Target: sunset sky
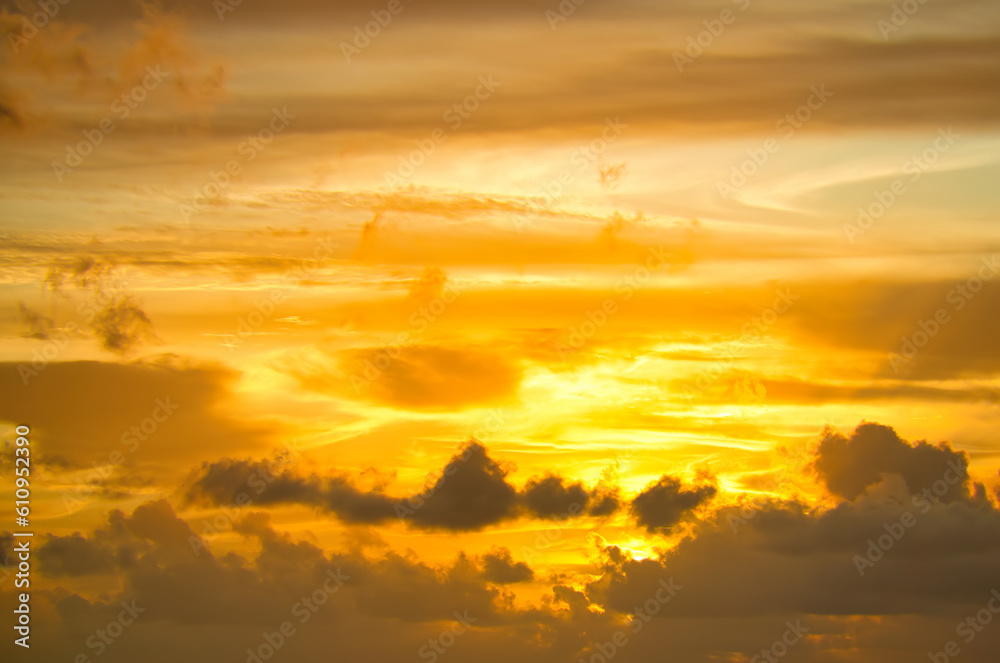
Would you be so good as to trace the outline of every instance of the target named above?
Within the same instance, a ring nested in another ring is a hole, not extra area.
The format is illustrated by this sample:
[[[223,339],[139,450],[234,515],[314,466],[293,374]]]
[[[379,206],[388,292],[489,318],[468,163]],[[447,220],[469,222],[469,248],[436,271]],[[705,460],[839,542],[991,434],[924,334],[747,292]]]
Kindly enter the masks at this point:
[[[675,0],[372,1],[175,0],[146,5],[133,0],[0,2],[0,441],[3,660],[233,663],[358,661],[827,663],[995,662],[1000,640],[1000,186],[1000,4],[983,0]],[[31,649],[14,645],[16,546],[18,530],[31,531]],[[30,427],[31,526],[14,526],[16,427]]]

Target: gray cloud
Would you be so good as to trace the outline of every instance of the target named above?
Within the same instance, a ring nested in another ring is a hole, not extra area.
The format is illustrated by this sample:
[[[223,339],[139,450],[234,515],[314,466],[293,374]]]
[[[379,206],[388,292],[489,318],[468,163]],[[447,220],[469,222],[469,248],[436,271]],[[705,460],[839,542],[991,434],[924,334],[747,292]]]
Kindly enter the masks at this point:
[[[862,423],[848,437],[831,430],[826,431],[817,450],[814,467],[831,492],[849,500],[856,500],[869,487],[879,482],[888,473],[902,476],[910,493],[915,494],[931,487],[938,481],[940,486],[947,485],[947,490],[936,497],[946,502],[969,498],[967,458],[963,452],[953,450],[946,441],[937,446],[922,441],[911,445],[900,438],[891,427],[872,423]]]
[[[693,510],[709,501],[717,492],[717,487],[709,485],[685,488],[677,477],[662,476],[659,480],[648,486],[632,499],[630,508],[639,525],[651,532],[661,530],[669,532]]]
[[[496,547],[488,553],[481,556],[482,576],[485,580],[498,584],[509,584],[527,582],[534,578],[534,572],[526,563],[514,561],[510,549],[503,547]]]
[[[453,456],[432,485],[420,495],[392,496],[381,490],[359,489],[348,475],[335,473],[325,476],[299,473],[277,461],[241,459],[224,459],[204,464],[188,480],[183,492],[186,501],[222,505],[235,504],[241,492],[256,505],[299,503],[315,506],[350,524],[378,524],[400,519],[413,527],[429,530],[467,531],[478,530],[525,515],[543,520],[588,515],[609,516],[621,508],[617,488],[601,485],[589,490],[580,482],[571,483],[555,474],[532,478],[520,492],[508,479],[509,470],[492,458],[482,444],[474,441],[467,444]]]

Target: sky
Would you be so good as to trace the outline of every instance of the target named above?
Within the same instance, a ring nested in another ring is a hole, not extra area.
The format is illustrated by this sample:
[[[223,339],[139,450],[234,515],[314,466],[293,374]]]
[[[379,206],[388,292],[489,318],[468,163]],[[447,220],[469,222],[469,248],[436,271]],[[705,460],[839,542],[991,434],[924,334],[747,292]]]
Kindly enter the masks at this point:
[[[1000,4],[983,0],[672,0],[576,0],[323,2],[26,0],[0,3],[0,476],[6,506],[0,528],[4,660],[197,662],[431,661],[799,663],[994,662],[1000,639],[1000,354],[996,342],[1000,313]],[[14,517],[18,477],[31,493],[24,524]],[[20,605],[29,605],[30,637],[17,630]]]

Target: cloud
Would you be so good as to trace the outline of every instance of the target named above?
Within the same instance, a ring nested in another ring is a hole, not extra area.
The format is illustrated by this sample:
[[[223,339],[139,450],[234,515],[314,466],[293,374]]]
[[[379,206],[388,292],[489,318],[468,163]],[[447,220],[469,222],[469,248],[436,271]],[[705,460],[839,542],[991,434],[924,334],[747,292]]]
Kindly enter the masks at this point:
[[[604,578],[592,585],[587,597],[624,613],[631,609],[640,595],[661,578],[673,576],[685,589],[684,601],[678,601],[674,617],[712,616],[723,618],[774,612],[825,615],[937,614],[946,604],[974,605],[984,600],[1000,580],[1000,514],[995,509],[959,503],[916,506],[910,503],[868,500],[858,503],[846,502],[831,510],[813,510],[796,503],[771,504],[748,515],[735,507],[722,508],[714,518],[695,527],[694,532],[663,558],[638,561],[613,548],[607,550]],[[867,556],[873,541],[887,534],[887,527],[898,523],[907,511],[915,521],[885,552],[860,575],[855,556]]]
[[[212,660],[239,654],[289,617],[291,606],[312,595],[330,569],[340,569],[349,579],[290,644],[301,661],[319,660],[316,646],[335,637],[339,651],[390,661],[417,650],[463,612],[477,620],[454,649],[455,660],[503,661],[513,654],[530,663],[581,658],[623,629],[630,637],[619,658],[626,663],[648,660],[667,647],[686,660],[714,660],[723,652],[749,656],[780,636],[786,620],[801,621],[811,634],[795,647],[799,659],[816,662],[842,659],[844,643],[851,643],[851,660],[876,663],[888,648],[911,660],[954,637],[955,624],[984,607],[1000,581],[1000,513],[990,505],[863,496],[828,509],[775,499],[751,511],[727,506],[699,522],[671,549],[640,561],[618,546],[603,546],[571,587],[562,573],[545,582],[546,595],[536,604],[512,593],[538,577],[505,546],[475,556],[461,550],[449,562],[434,564],[389,549],[369,558],[358,549],[332,552],[274,529],[266,513],[248,513],[234,527],[252,553],[216,552],[163,500],[140,505],[129,515],[115,510],[93,533],[46,538],[39,550],[39,580],[67,580],[117,570],[121,585],[98,600],[62,589],[38,588],[32,612],[48,636],[38,646],[48,658],[67,658],[80,641],[67,635],[90,632],[112,620],[115,602],[133,598],[145,611],[141,624],[115,645],[115,656],[129,656],[146,648],[155,663],[184,655],[189,661]],[[652,503],[674,505],[686,491],[665,476],[641,493]],[[997,635],[985,629],[963,653],[973,663],[992,661]],[[887,535],[893,541],[861,575],[856,560]],[[506,472],[483,454],[466,458],[505,480]],[[236,486],[227,465],[211,475],[218,486]],[[650,610],[667,582],[678,588],[676,596]],[[166,652],[149,645],[168,632]],[[458,477],[463,455],[457,454],[452,467]],[[531,484],[555,485],[542,477]],[[197,634],[208,626],[212,639]]]
[[[888,474],[897,474],[903,477],[910,495],[931,488],[937,481],[939,486],[947,486],[947,490],[937,495],[944,503],[969,498],[967,458],[963,452],[953,450],[946,441],[935,446],[923,441],[911,445],[900,438],[891,427],[873,423],[862,423],[848,437],[829,429],[825,432],[817,450],[813,466],[831,493],[852,501],[864,494],[867,489],[879,482]]]
[[[586,506],[590,499],[590,495],[581,482],[568,483],[561,477],[550,473],[543,477],[530,479],[525,486],[523,494],[523,501],[527,510],[538,517],[545,519],[551,519],[558,518],[570,512],[570,508],[575,505],[577,510]]]
[[[416,495],[392,496],[381,485],[371,490],[361,489],[347,473],[335,472],[324,474],[295,472],[294,464],[280,458],[272,460],[224,459],[205,463],[189,477],[182,492],[187,503],[197,502],[219,506],[240,504],[240,496],[258,506],[281,504],[302,504],[314,506],[350,524],[382,524],[401,520],[413,527],[426,530],[475,531],[523,516],[546,520],[589,515],[599,517],[610,516],[621,507],[617,487],[602,484],[588,490],[580,481],[571,483],[552,473],[530,480],[520,492],[508,479],[510,468],[491,458],[485,446],[473,440],[455,453],[429,488]]]
[[[109,652],[111,660],[129,660],[147,650],[144,660],[217,660],[225,655],[245,657],[246,647],[260,640],[261,632],[289,620],[297,627],[292,647],[303,647],[304,660],[315,660],[322,643],[333,637],[346,644],[338,649],[354,657],[366,652],[380,660],[397,660],[415,651],[460,612],[469,616],[476,628],[514,623],[534,631],[533,623],[555,620],[532,608],[516,608],[498,584],[526,577],[523,565],[510,562],[509,552],[497,548],[481,561],[460,552],[451,563],[434,565],[391,551],[370,559],[356,552],[326,552],[314,544],[274,530],[265,514],[250,514],[236,523],[236,530],[255,551],[250,558],[237,553],[214,553],[165,500],[142,504],[131,513],[110,512],[106,524],[90,535],[77,534],[45,545],[47,563],[38,568],[36,581],[68,578],[64,572],[73,552],[96,546],[112,552],[122,585],[97,599],[49,585],[33,589],[32,622],[50,636],[32,646],[47,660],[72,657],[90,633],[112,621],[123,600],[142,611],[136,624]],[[123,548],[140,551],[127,559],[117,554]],[[167,644],[162,649],[152,645],[165,635]],[[475,634],[465,635],[475,649]],[[96,566],[103,572],[109,557]]]
[[[340,353],[342,371],[351,376],[350,382],[343,385],[343,391],[348,394],[358,391],[363,398],[385,405],[416,410],[453,410],[475,405],[497,404],[513,400],[523,372],[517,364],[499,354],[470,347],[461,348],[426,345],[407,345],[347,350]]]
[[[534,572],[525,562],[515,562],[509,549],[504,547],[494,547],[491,551],[481,556],[480,561],[482,568],[482,577],[487,581],[498,584],[511,584],[531,581],[534,577]]]
[[[126,363],[87,361],[56,361],[33,369],[31,363],[0,362],[0,420],[11,422],[29,421],[46,454],[68,469],[90,468],[94,464],[114,464],[120,473],[139,464],[148,463],[159,472],[177,472],[179,467],[188,467],[193,460],[247,448],[269,449],[269,424],[239,416],[231,401],[231,387],[240,374],[222,366],[168,355]]]
[[[130,3],[141,15],[112,31],[106,26],[98,28],[75,19],[77,8],[60,5],[55,16],[50,16],[38,6],[23,3],[22,12],[9,13],[4,9],[0,22],[8,46],[0,56],[0,74],[19,83],[15,90],[4,84],[0,92],[0,129],[9,124],[25,135],[37,126],[55,134],[60,124],[90,129],[109,116],[108,111],[123,94],[128,94],[146,81],[150,70],[162,72],[166,80],[161,91],[144,97],[140,107],[129,101],[129,111],[152,118],[150,103],[175,113],[170,121],[172,128],[191,121],[183,115],[191,110],[205,111],[223,94],[227,70],[220,64],[202,64],[200,56],[187,37],[187,28],[179,15],[162,10],[159,3]],[[139,125],[134,121],[116,128],[123,132]],[[74,107],[79,112],[58,114],[67,107]],[[35,102],[35,98],[59,102],[42,104]],[[75,78],[74,85],[67,85],[65,79]],[[46,17],[39,26],[37,16]]]
[[[116,558],[110,547],[86,538],[78,532],[68,536],[47,536],[38,549],[37,554],[43,573],[50,577],[91,575],[112,572],[116,567]]]
[[[118,296],[105,308],[94,317],[92,327],[100,340],[103,348],[117,354],[125,355],[133,352],[143,343],[158,340],[148,316],[138,305],[132,296]]]
[[[616,490],[600,485],[589,491],[580,481],[571,483],[562,477],[550,472],[544,476],[530,479],[522,491],[521,500],[526,511],[533,516],[543,519],[559,519],[585,511],[591,515],[598,516],[610,515],[618,510],[620,503]]]
[[[114,260],[106,256],[80,255],[67,260],[60,260],[49,266],[44,281],[45,285],[57,296],[64,297],[66,284],[71,283],[86,294],[86,299],[76,307],[77,312],[86,315],[86,324],[100,342],[102,348],[118,355],[130,355],[145,343],[159,341],[149,317],[141,308],[136,298],[124,291],[127,284],[123,271]],[[53,320],[41,317],[19,302],[22,317],[30,325],[35,338],[50,337]]]
[[[425,527],[464,530],[473,530],[497,523],[512,516],[518,502],[516,489],[507,482],[508,470],[491,458],[483,445],[473,442],[466,446],[463,451],[451,459],[453,474],[443,473],[431,489],[431,493],[424,503],[412,516],[415,522]]]
[[[19,301],[17,304],[19,313],[23,322],[28,326],[28,330],[22,334],[26,337],[38,340],[48,340],[51,336],[53,325],[53,320],[27,307],[24,303]]]
[[[689,488],[684,488],[679,478],[664,475],[658,480],[648,486],[631,500],[630,508],[639,525],[651,532],[659,530],[669,532],[692,511],[707,502],[717,494],[717,487],[709,485]]]

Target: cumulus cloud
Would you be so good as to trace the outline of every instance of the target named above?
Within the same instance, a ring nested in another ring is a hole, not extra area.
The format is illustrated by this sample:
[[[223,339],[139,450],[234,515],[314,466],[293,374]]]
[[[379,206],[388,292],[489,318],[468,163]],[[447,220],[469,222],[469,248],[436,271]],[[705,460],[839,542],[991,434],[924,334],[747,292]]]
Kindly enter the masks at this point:
[[[692,534],[661,560],[633,560],[617,549],[608,549],[605,578],[591,586],[590,599],[608,604],[623,612],[632,607],[638,596],[661,577],[672,576],[685,586],[685,600],[678,603],[679,616],[745,616],[767,611],[835,615],[933,613],[949,602],[976,604],[1000,581],[1000,514],[995,509],[958,503],[920,506],[871,500],[860,503],[845,502],[830,511],[812,510],[796,502],[768,505],[747,518],[736,508],[726,507],[714,518],[697,526]],[[916,520],[884,551],[876,550],[876,561],[861,574],[855,556],[867,556],[873,541],[888,534],[885,526],[898,523],[906,511]],[[735,530],[730,516],[743,519]]]
[[[322,474],[300,472],[285,460],[223,459],[206,463],[189,477],[183,492],[188,503],[197,502],[215,505],[231,505],[237,502],[242,494],[255,505],[304,504],[317,507],[350,524],[380,524],[400,520],[416,528],[430,530],[466,531],[480,530],[522,516],[547,520],[590,515],[600,517],[612,515],[622,506],[617,487],[602,483],[589,490],[580,482],[571,482],[553,473],[533,478],[520,490],[509,481],[510,468],[492,458],[485,446],[472,440],[454,455],[426,490],[414,495],[392,496],[382,485],[370,490],[359,487],[357,480],[342,472]]]
[[[513,514],[517,503],[517,490],[507,482],[508,470],[491,458],[483,444],[471,443],[451,460],[454,471],[450,476],[444,471],[423,504],[413,515],[414,521],[424,526],[466,530],[476,529],[499,522]]]
[[[963,452],[954,450],[946,441],[934,446],[924,441],[911,444],[901,439],[893,428],[875,423],[862,423],[847,437],[831,429],[825,432],[817,450],[813,466],[832,494],[854,501],[887,474],[896,474],[902,476],[910,493],[914,494],[933,487],[935,483],[947,489],[936,497],[946,502],[970,498],[969,490],[965,483],[968,478],[968,459]]]
[[[616,491],[600,485],[591,490],[586,488],[581,481],[571,482],[551,472],[542,477],[536,477],[529,480],[522,491],[522,502],[527,512],[541,519],[559,519],[585,511],[593,516],[603,516],[613,514],[621,505]]]
[[[509,549],[504,547],[494,547],[491,551],[481,556],[482,577],[488,581],[498,584],[510,584],[531,581],[534,577],[534,571],[524,562],[518,562],[514,560]]]
[[[1000,578],[1000,514],[993,508],[958,502],[916,508],[911,504],[865,498],[823,511],[795,503],[773,502],[751,515],[728,506],[700,524],[668,554],[639,560],[616,546],[603,547],[582,584],[575,587],[554,580],[538,606],[517,607],[508,591],[535,578],[530,568],[501,546],[477,557],[459,553],[450,563],[432,564],[390,550],[371,558],[355,552],[329,552],[274,529],[265,514],[253,513],[235,523],[237,533],[255,543],[253,557],[215,553],[165,501],[143,504],[128,515],[116,510],[96,532],[49,539],[42,547],[41,578],[65,579],[116,567],[124,587],[96,601],[65,590],[38,592],[38,617],[49,635],[40,646],[50,652],[64,645],[65,629],[99,628],[117,601],[131,599],[148,611],[121,651],[149,644],[163,631],[191,634],[210,625],[215,644],[181,638],[168,653],[217,657],[228,650],[217,642],[228,642],[237,653],[289,617],[291,607],[319,588],[332,569],[348,578],[328,606],[314,615],[324,638],[345,636],[346,650],[381,654],[387,631],[412,654],[459,611],[477,619],[455,660],[494,660],[492,649],[507,638],[526,661],[572,660],[624,628],[630,639],[621,660],[639,662],[670,646],[689,660],[710,660],[721,650],[752,653],[779,636],[786,620],[801,621],[812,635],[797,646],[797,656],[808,661],[835,660],[842,642],[863,637],[868,648],[891,642],[916,657],[945,641],[960,619],[984,607]],[[909,510],[917,521],[862,577],[853,560]],[[985,630],[965,654],[974,663],[990,661],[997,636]],[[315,661],[313,629],[302,629],[303,660]],[[676,596],[650,610],[665,586],[675,588]],[[739,532],[731,528],[731,515],[743,518]],[[868,630],[868,618],[879,620],[877,631]],[[863,652],[851,660],[877,661]],[[497,635],[497,642],[482,639],[485,631]],[[66,638],[65,646],[78,647],[80,641]],[[71,558],[83,554],[86,564]]]
[[[246,646],[260,639],[261,631],[289,620],[303,633],[296,638],[307,660],[313,660],[331,636],[348,643],[341,649],[353,655],[374,654],[381,660],[397,660],[415,651],[458,613],[468,615],[476,629],[514,623],[534,631],[539,620],[554,623],[554,617],[532,608],[516,608],[500,586],[528,578],[523,564],[511,561],[508,550],[498,549],[479,559],[460,553],[450,563],[430,564],[389,550],[377,557],[365,557],[359,552],[327,552],[313,544],[272,529],[267,515],[253,513],[237,521],[235,530],[256,550],[250,558],[236,553],[216,554],[164,500],[142,504],[131,513],[111,512],[105,524],[89,535],[80,534],[48,540],[43,547],[45,559],[35,578],[60,580],[104,571],[109,564],[116,568],[123,585],[94,599],[60,588],[40,588],[33,593],[32,615],[49,636],[36,645],[46,659],[69,658],[81,647],[80,637],[108,624],[125,600],[142,611],[135,627],[110,653],[110,660],[126,660],[143,655],[145,660],[215,660],[226,654],[246,658]],[[99,560],[88,565],[71,559],[84,550],[91,557],[99,550]],[[165,652],[153,644],[166,633],[191,637],[168,637]],[[471,631],[465,638],[476,649],[476,635]],[[210,639],[203,635],[206,627],[213,631]]]
[[[621,660],[641,662],[668,644],[690,660],[711,660],[720,651],[753,652],[782,633],[768,631],[787,620],[800,621],[815,634],[795,646],[804,661],[834,660],[841,641],[864,638],[867,651],[889,642],[899,650],[918,656],[945,641],[960,619],[987,605],[989,588],[1000,586],[1000,513],[989,503],[960,499],[936,501],[885,492],[822,508],[773,498],[748,510],[727,505],[691,525],[690,532],[671,549],[640,560],[618,546],[599,546],[598,557],[584,567],[584,581],[571,587],[562,574],[547,579],[545,598],[537,605],[523,606],[511,593],[526,583],[539,583],[538,575],[505,546],[475,556],[460,550],[450,563],[431,564],[390,549],[368,558],[358,546],[350,552],[332,552],[274,529],[265,513],[250,513],[235,523],[235,533],[254,542],[252,560],[235,553],[218,554],[163,500],[140,505],[129,515],[116,510],[92,533],[44,537],[38,550],[40,576],[62,581],[117,572],[124,582],[122,593],[98,601],[68,592],[39,592],[39,603],[51,604],[67,625],[103,618],[114,599],[132,597],[149,610],[149,622],[174,632],[196,625],[258,633],[287,618],[287,608],[316,587],[331,566],[351,576],[336,604],[320,620],[332,629],[348,626],[369,652],[391,622],[394,639],[412,637],[411,654],[458,611],[467,610],[485,630],[520,643],[530,661],[584,656],[596,642],[610,641],[616,629],[647,629]],[[508,483],[509,468],[490,458],[484,446],[472,444],[457,453],[410,517],[421,527],[459,531],[527,512],[529,503],[543,513],[594,491],[552,473],[533,478],[519,491]],[[248,477],[254,474],[270,486],[255,503],[306,500],[357,514],[367,510],[352,505],[380,496],[382,510],[392,501],[378,490],[362,491],[344,476],[293,475],[289,462],[229,461],[203,466],[188,488],[210,502],[228,500],[234,491],[253,489]],[[715,496],[714,485],[684,487],[676,477],[663,476],[630,501],[633,516],[647,530],[669,530]],[[985,630],[964,653],[975,663],[989,661],[997,638]],[[489,660],[490,647],[473,628],[467,645],[479,660]],[[666,585],[678,588],[673,599],[650,610]],[[880,466],[881,453],[853,461]],[[890,450],[886,430],[869,430]],[[62,630],[53,628],[47,647],[56,647]],[[869,620],[878,620],[879,631],[868,630]],[[431,507],[433,518],[418,515]]]
[[[648,486],[631,501],[630,508],[639,525],[651,532],[659,530],[669,532],[685,518],[690,512],[709,501],[717,492],[717,487],[709,485],[685,488],[679,478],[666,475]]]
[[[115,556],[110,547],[83,537],[79,532],[68,536],[48,536],[38,550],[38,558],[44,573],[52,577],[89,575],[112,572],[116,567]]]

